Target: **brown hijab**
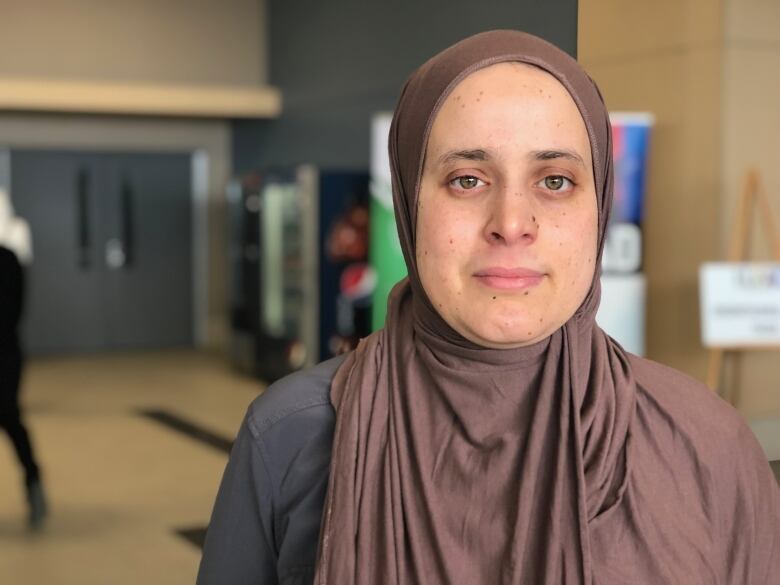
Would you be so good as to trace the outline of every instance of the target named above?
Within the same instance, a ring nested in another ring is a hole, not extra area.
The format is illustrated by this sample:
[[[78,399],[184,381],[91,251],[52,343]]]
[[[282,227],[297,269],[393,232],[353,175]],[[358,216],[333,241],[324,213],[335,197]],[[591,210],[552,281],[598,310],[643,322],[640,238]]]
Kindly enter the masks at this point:
[[[446,324],[432,307],[420,283],[415,258],[416,210],[427,139],[437,111],[454,87],[470,73],[498,62],[516,61],[534,65],[552,74],[566,88],[579,108],[589,135],[599,212],[598,252],[601,256],[612,197],[611,133],[607,112],[596,85],[570,56],[539,38],[516,31],[493,31],[467,38],[429,60],[410,77],[402,92],[391,127],[389,146],[396,220],[409,274],[390,294],[386,327],[363,340],[337,372],[330,395],[338,416],[315,582],[320,585],[376,584],[533,584],[592,583],[593,566],[589,523],[621,502],[628,482],[638,389],[627,354],[594,323],[600,295],[598,270],[584,302],[567,323],[548,338],[532,346],[507,350],[488,349],[472,344]]]

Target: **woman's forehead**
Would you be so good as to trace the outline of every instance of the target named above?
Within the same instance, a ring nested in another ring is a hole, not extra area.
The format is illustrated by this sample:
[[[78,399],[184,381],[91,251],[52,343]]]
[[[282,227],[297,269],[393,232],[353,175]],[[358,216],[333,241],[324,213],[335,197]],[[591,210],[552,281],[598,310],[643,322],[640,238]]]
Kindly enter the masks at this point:
[[[538,67],[516,62],[506,62],[489,66],[469,74],[453,88],[442,104],[434,119],[426,150],[426,160],[430,156],[437,160],[447,160],[441,153],[456,147],[487,150],[511,143],[519,147],[542,149],[574,149],[585,162],[591,163],[589,139],[584,121],[577,106],[568,91],[555,77]]]
[[[563,87],[553,75],[541,68],[531,64],[517,61],[505,61],[482,67],[468,74],[455,85],[450,92],[450,95],[456,95],[467,88],[471,89],[490,80],[512,80],[531,89],[541,89],[558,86]]]

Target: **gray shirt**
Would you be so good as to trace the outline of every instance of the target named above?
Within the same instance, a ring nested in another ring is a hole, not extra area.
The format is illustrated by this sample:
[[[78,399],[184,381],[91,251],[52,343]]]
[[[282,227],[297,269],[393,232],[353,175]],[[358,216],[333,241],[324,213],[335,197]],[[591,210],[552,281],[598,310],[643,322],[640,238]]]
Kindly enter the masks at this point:
[[[331,380],[345,356],[341,356],[322,363],[310,369],[290,375],[272,385],[250,405],[233,447],[216,500],[206,539],[197,581],[197,585],[309,585],[313,580],[322,514],[328,481],[335,417],[329,395]]]

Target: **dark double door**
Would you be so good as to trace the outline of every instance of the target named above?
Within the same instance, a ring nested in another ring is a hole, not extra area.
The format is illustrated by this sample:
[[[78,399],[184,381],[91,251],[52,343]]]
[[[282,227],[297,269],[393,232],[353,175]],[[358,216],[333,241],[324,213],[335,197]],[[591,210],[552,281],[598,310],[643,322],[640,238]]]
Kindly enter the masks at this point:
[[[30,223],[35,258],[28,270],[28,295],[23,327],[24,344],[31,354],[93,352],[126,349],[149,349],[193,345],[191,157],[185,153],[105,153],[29,150],[11,150],[11,189],[16,213]]]

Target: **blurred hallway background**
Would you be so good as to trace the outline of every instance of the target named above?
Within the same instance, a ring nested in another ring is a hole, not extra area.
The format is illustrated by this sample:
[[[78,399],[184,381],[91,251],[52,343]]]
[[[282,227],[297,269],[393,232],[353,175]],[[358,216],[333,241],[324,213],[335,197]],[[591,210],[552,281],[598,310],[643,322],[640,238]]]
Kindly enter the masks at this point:
[[[199,545],[208,520],[229,447],[248,404],[263,386],[233,373],[218,354],[190,350],[35,360],[28,368],[25,386],[27,411],[53,511],[43,531],[31,534],[26,527],[23,490],[16,469],[17,463],[10,449],[0,448],[0,573],[13,585],[108,583],[119,585],[144,583],[193,584],[201,551]]]
[[[404,274],[392,213],[386,146],[388,116],[409,73],[436,52],[473,32],[514,27],[540,35],[579,58],[601,88],[611,110],[646,122],[637,217],[625,220],[633,236],[629,270],[605,268],[608,278],[631,283],[602,305],[617,311],[612,320],[632,326],[630,349],[704,380],[709,350],[702,344],[698,271],[703,262],[725,259],[743,174],[750,165],[760,170],[776,217],[780,209],[780,79],[766,73],[780,70],[780,3],[761,0],[683,0],[641,4],[612,0],[494,0],[486,4],[460,0],[386,3],[259,0],[71,0],[0,0],[0,187],[32,234],[32,259],[24,259],[28,287],[21,337],[28,359],[22,382],[22,401],[52,510],[41,532],[29,531],[22,475],[8,440],[0,440],[0,580],[16,585],[193,584],[202,540],[231,443],[248,405],[273,379],[347,349],[383,323],[385,292]],[[728,361],[719,389],[753,427],[780,479],[780,362],[773,348]],[[766,237],[751,232],[756,259],[769,260]]]

